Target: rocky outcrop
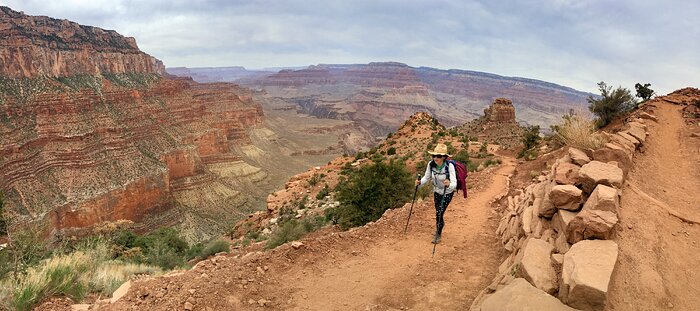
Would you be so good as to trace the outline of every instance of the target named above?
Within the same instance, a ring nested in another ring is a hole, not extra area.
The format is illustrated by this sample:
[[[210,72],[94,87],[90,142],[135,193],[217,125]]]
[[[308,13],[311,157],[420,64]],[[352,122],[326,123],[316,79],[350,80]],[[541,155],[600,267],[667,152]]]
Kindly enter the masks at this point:
[[[90,75],[124,73],[143,73],[164,74],[164,67],[162,62],[138,49],[135,39],[119,35],[116,31],[81,25],[74,22],[42,16],[29,16],[6,7],[0,7],[0,76],[15,78],[32,77],[47,75],[52,77],[71,76],[82,74]]]
[[[516,123],[515,113],[515,109],[512,103],[512,101],[504,98],[497,98],[489,107],[484,110],[485,118],[488,122]]]
[[[522,137],[523,129],[516,121],[515,110],[511,101],[504,98],[497,98],[488,108],[484,109],[484,116],[460,126],[459,130],[469,137],[476,137],[481,141],[486,141],[500,144],[505,148],[514,148],[519,145]]]
[[[644,122],[654,122],[652,117],[630,121],[621,131],[607,136],[618,137],[620,141],[613,139],[603,149],[583,151],[571,148],[564,156],[556,160],[549,171],[525,188],[512,191],[513,195],[502,201],[502,217],[496,232],[504,248],[511,253],[502,263],[496,276],[491,283],[475,300],[470,310],[483,310],[484,306],[490,308],[496,301],[499,308],[528,309],[522,305],[506,305],[502,299],[504,290],[511,296],[515,275],[522,277],[533,286],[525,295],[531,295],[532,301],[539,300],[544,293],[550,293],[571,307],[583,310],[604,310],[609,282],[618,257],[618,248],[616,243],[610,239],[618,222],[619,194],[624,181],[623,169],[627,170],[632,165],[631,159],[637,147],[643,144],[648,134],[639,132],[633,136],[628,133],[631,128],[645,129]],[[633,148],[625,164],[616,160],[627,158],[626,148]],[[552,290],[552,278],[558,286]],[[554,307],[538,307],[537,311]],[[625,135],[637,142],[633,144]],[[551,271],[555,273],[556,277],[551,277]]]

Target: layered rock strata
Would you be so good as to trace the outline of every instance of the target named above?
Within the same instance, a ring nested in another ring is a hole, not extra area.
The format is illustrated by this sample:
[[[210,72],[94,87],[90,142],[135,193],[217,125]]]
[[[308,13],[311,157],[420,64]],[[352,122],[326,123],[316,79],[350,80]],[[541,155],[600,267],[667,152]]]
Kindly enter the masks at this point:
[[[512,101],[504,98],[496,98],[492,104],[484,110],[484,116],[466,123],[458,128],[460,132],[462,132],[469,137],[477,138],[480,141],[485,141],[493,143],[497,143],[508,149],[518,146],[522,137],[523,129],[516,121],[515,110]]]
[[[42,16],[29,16],[6,7],[0,7],[0,75],[13,78],[34,77],[45,75],[55,77],[82,74],[95,75],[99,73],[145,73],[164,74],[164,67],[162,62],[139,50],[134,38],[121,36],[116,31],[81,25],[74,22]]]

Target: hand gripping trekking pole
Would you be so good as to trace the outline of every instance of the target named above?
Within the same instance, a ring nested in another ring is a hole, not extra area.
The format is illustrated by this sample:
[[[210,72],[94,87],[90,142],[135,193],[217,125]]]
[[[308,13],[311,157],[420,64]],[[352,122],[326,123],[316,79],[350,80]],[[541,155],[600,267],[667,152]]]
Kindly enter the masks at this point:
[[[407,222],[405,226],[404,233],[405,234],[409,223],[412,212],[412,208],[415,202],[417,192],[419,185],[416,185],[414,192],[413,199],[410,209]],[[421,176],[420,174],[417,174],[417,176],[416,180],[420,180]]]
[[[445,184],[443,191],[443,195],[441,201],[440,209],[441,211],[444,206],[445,199],[446,195],[446,191],[447,187]],[[432,257],[434,257],[434,255],[437,243],[434,243],[434,245],[432,253]],[[437,231],[437,227],[436,228],[436,233]],[[437,224],[435,225],[437,226]]]

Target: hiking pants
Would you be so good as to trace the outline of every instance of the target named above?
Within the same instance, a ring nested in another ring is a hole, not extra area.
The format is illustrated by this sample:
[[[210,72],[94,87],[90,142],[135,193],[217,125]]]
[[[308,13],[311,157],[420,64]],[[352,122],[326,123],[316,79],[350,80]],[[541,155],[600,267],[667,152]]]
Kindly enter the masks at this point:
[[[442,207],[441,206],[443,195],[442,195],[434,191],[434,200],[436,212],[436,233],[441,235],[444,224],[444,214],[447,208],[450,203],[453,196],[454,192],[448,193],[445,196],[444,203]]]

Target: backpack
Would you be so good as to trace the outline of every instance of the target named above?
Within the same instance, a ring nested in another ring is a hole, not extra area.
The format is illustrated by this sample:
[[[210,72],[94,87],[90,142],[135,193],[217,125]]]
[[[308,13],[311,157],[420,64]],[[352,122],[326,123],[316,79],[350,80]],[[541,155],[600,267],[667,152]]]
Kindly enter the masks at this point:
[[[466,165],[458,161],[447,158],[446,162],[451,163],[454,167],[457,175],[456,177],[457,181],[457,185],[455,190],[462,190],[465,199],[468,195],[466,184],[466,179],[468,176],[468,171]],[[450,179],[449,167],[446,171],[447,171],[447,178]],[[435,163],[431,161],[431,165],[435,166]]]

